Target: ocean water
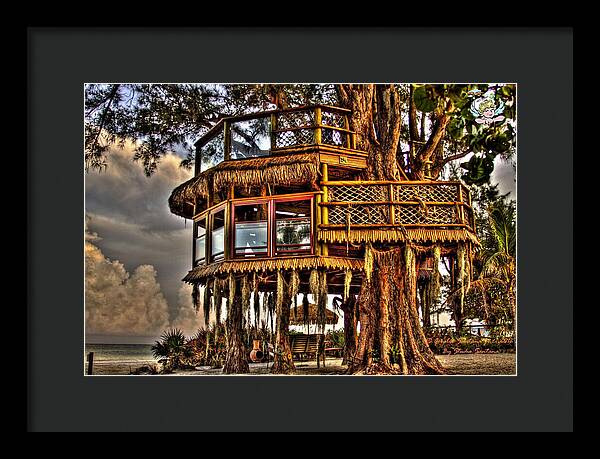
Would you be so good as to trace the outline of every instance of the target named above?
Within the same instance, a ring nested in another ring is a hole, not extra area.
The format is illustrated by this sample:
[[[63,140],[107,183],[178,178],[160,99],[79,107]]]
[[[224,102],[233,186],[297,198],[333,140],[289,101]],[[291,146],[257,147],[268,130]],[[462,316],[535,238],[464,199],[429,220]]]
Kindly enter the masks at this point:
[[[145,364],[156,362],[151,350],[151,344],[90,344],[86,343],[84,355],[84,371],[87,375],[87,357],[89,352],[94,352],[93,374],[129,374],[130,371]]]

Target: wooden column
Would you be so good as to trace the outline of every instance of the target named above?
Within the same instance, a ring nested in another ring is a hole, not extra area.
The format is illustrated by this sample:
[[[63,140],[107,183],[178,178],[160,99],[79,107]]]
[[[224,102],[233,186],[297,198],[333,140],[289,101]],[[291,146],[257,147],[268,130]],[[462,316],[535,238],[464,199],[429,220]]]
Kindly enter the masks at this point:
[[[313,234],[313,238],[315,250],[316,255],[322,255],[322,244],[318,240],[318,229],[322,222],[322,215],[320,203],[321,203],[321,193],[315,195],[315,204],[314,209],[315,215],[314,220],[315,222]]]
[[[233,212],[233,199],[235,199],[235,195],[234,191],[235,189],[234,185],[231,185],[228,190],[227,197],[228,201],[225,207],[224,226],[224,258],[228,259],[232,258],[232,249],[233,239],[232,235],[233,229],[233,221],[234,217]]]
[[[276,135],[275,131],[277,128],[277,118],[275,113],[272,113],[270,116],[271,129],[270,134],[270,149],[272,150],[277,147],[276,146]]]
[[[322,182],[328,182],[328,165],[325,163],[321,163],[321,168]],[[328,224],[328,206],[321,206],[321,216],[322,224]],[[322,189],[321,202],[328,202],[328,185],[322,185]],[[328,248],[327,244],[323,241],[321,249],[321,253],[324,257],[328,255]]]
[[[349,132],[346,132],[346,140],[345,144],[347,148],[351,149],[353,148],[352,143],[352,138],[353,134]],[[349,131],[350,129],[349,120],[347,115],[344,115],[344,125],[345,129]]]
[[[460,220],[462,224],[465,224],[464,205],[463,206],[464,202],[462,190],[462,186],[460,183],[458,186],[458,193],[460,205],[459,210],[460,208]]]
[[[224,144],[224,159],[227,160],[231,159],[231,124],[229,120],[224,120],[223,124]]]
[[[388,199],[390,203],[389,208],[389,220],[390,224],[395,225],[395,206],[391,203],[394,201],[393,190],[393,185],[389,183],[388,188],[388,192],[389,194]]]
[[[315,144],[319,145],[322,141],[322,129],[321,125],[322,121],[322,115],[321,108],[316,106],[315,111],[315,129],[314,133],[315,139]]]

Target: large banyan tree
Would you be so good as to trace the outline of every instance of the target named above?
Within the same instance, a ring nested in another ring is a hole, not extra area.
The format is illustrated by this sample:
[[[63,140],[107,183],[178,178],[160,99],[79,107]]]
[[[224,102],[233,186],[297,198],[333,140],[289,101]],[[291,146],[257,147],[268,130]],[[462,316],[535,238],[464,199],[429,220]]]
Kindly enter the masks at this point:
[[[467,214],[471,205],[462,184],[457,182],[456,195],[444,196],[431,187],[451,172],[467,184],[488,183],[497,156],[509,159],[514,152],[514,85],[402,84],[276,85],[159,85],[89,85],[86,89],[86,167],[101,168],[106,165],[105,156],[111,143],[135,140],[135,157],[150,175],[159,165],[161,156],[174,148],[189,150],[181,165],[196,168],[195,177],[174,191],[170,201],[172,212],[190,218],[207,209],[215,209],[200,229],[209,233],[220,216],[219,199],[240,210],[240,221],[261,222],[270,218],[283,229],[264,248],[257,246],[252,256],[268,254],[264,259],[234,260],[251,249],[224,246],[224,257],[195,267],[185,279],[194,285],[194,302],[205,309],[205,316],[227,302],[227,353],[224,370],[227,374],[248,372],[247,353],[241,330],[250,323],[248,310],[262,311],[260,303],[277,318],[273,373],[294,373],[294,366],[288,339],[290,304],[308,310],[307,292],[311,295],[324,325],[328,295],[339,294],[335,304],[344,312],[345,358],[349,373],[402,374],[439,374],[445,372],[428,346],[422,323],[428,324],[430,308],[440,299],[442,277],[439,268],[442,259],[449,267],[451,296],[459,316],[469,285],[477,239]],[[289,196],[301,191],[316,201],[314,239],[300,232],[298,221],[307,216],[301,200],[292,201]],[[257,137],[265,125],[243,116],[266,111],[270,115],[270,146],[282,154],[267,156]],[[202,136],[215,139],[219,125],[225,134],[223,148],[193,148],[189,140]],[[307,127],[292,120],[301,113],[308,113],[312,131],[310,141],[301,138]],[[462,226],[456,228],[443,219],[444,212],[461,217]],[[270,257],[283,247],[296,257],[281,259]],[[279,222],[271,208],[296,217]],[[418,214],[422,224],[406,224],[409,213]],[[242,204],[252,197],[260,197],[247,210]],[[385,193],[375,199],[367,194],[377,189]],[[226,215],[223,220],[238,222],[238,215]],[[233,150],[244,160],[230,162]],[[312,259],[304,250],[310,239]],[[285,198],[265,204],[279,193]],[[361,213],[372,217],[360,223]],[[315,107],[301,112],[299,107]]]

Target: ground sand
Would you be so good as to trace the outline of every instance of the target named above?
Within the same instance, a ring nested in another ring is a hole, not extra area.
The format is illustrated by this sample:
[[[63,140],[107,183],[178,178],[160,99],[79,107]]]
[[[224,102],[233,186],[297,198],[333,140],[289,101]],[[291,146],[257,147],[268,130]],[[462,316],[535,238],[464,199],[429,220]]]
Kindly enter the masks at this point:
[[[450,374],[461,375],[516,375],[516,353],[501,353],[499,354],[468,354],[438,355],[437,357]],[[325,367],[317,368],[315,361],[295,362],[297,375],[337,375],[345,373],[346,367],[341,365],[341,358],[327,358]],[[94,363],[94,375],[129,375],[131,371],[141,366],[156,363],[153,361]],[[170,376],[222,375],[222,369],[212,369],[208,367],[199,367],[195,370],[178,371]],[[250,364],[250,375],[269,374],[272,363],[266,363]]]

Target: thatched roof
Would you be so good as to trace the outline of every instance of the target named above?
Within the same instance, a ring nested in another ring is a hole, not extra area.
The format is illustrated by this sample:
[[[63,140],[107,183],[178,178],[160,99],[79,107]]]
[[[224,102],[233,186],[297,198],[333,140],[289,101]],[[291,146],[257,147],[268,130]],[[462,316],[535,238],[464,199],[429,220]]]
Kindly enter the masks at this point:
[[[309,308],[308,321],[305,321],[303,305],[298,303],[297,308],[292,307],[290,312],[290,316],[289,321],[290,325],[305,325],[306,323],[313,324],[318,324],[318,313],[317,306],[313,303],[309,303]],[[325,315],[326,319],[325,323],[332,325],[337,324],[339,317],[335,312],[331,310],[326,308],[325,311]]]
[[[406,241],[419,242],[465,242],[470,241],[479,246],[480,244],[475,234],[465,229],[423,228],[414,229],[407,228],[403,230],[400,228],[374,229],[365,229],[351,228],[350,231],[343,229],[321,229],[318,233],[318,240],[326,242],[345,243],[347,240],[352,243],[371,242],[402,242]]]
[[[278,270],[288,270],[295,269],[299,270],[306,269],[318,268],[322,267],[330,270],[337,269],[347,269],[357,271],[363,269],[364,264],[364,260],[335,257],[326,257],[313,256],[309,257],[301,257],[268,259],[246,260],[238,260],[224,261],[202,266],[198,266],[191,270],[182,280],[191,283],[203,283],[210,277],[231,272],[237,273],[262,271],[267,272],[274,272]]]
[[[187,218],[191,218],[193,210],[188,206],[198,198],[207,199],[209,189],[216,190],[225,189],[231,185],[242,186],[258,186],[267,184],[276,185],[287,185],[317,183],[319,171],[318,165],[319,163],[318,154],[312,153],[310,154],[296,154],[225,161],[214,167],[185,182],[174,189],[169,198],[169,206],[172,213]]]

